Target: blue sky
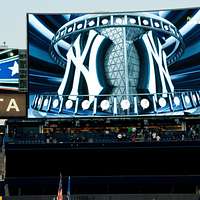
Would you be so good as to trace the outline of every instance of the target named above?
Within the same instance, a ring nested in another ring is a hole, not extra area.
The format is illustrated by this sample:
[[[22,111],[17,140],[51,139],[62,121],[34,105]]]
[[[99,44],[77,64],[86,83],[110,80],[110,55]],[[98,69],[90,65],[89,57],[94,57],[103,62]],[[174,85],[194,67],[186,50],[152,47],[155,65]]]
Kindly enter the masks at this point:
[[[196,7],[200,7],[200,0],[175,0],[171,1],[149,0],[141,0],[137,1],[131,0],[114,0],[55,0],[16,0],[1,0],[0,21],[0,44],[1,46],[5,40],[8,47],[15,48],[26,48],[26,42],[27,44],[26,35],[26,14],[31,12],[36,13],[57,13],[80,12],[92,12],[121,11],[129,11],[144,10],[177,8]]]

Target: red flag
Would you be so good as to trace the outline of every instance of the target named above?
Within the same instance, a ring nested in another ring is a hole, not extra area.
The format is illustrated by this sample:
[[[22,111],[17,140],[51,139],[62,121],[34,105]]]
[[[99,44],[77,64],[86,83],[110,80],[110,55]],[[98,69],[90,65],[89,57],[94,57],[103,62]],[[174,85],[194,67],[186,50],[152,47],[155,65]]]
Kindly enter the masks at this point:
[[[63,200],[62,187],[62,175],[60,174],[59,188],[58,189],[57,200]]]

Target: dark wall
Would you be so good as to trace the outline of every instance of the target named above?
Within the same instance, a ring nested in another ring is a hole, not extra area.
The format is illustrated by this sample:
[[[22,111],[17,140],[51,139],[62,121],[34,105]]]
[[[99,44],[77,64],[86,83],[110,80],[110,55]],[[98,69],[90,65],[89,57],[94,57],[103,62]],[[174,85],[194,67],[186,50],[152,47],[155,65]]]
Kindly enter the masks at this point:
[[[177,175],[200,174],[200,156],[200,142],[196,141],[189,142],[177,142],[143,143],[137,143],[133,144],[129,143],[107,144],[46,144],[6,144],[6,157],[7,177],[46,176],[56,176],[61,172],[65,175],[81,176],[120,175]]]
[[[73,190],[77,193],[119,193],[144,192],[148,193],[157,192],[161,192],[165,193],[172,192],[186,192],[190,193],[195,192],[196,185],[200,185],[200,142],[185,142],[175,143],[148,143],[124,144],[86,144],[64,144],[33,144],[25,145],[7,144],[6,149],[6,169],[7,167],[6,177],[7,183],[16,187],[21,183],[22,188],[28,182],[31,186],[36,185],[40,188],[39,193],[52,193],[56,192],[59,180],[60,171],[66,181],[68,175],[73,176],[73,184],[77,186]],[[49,190],[44,188],[52,188]]]

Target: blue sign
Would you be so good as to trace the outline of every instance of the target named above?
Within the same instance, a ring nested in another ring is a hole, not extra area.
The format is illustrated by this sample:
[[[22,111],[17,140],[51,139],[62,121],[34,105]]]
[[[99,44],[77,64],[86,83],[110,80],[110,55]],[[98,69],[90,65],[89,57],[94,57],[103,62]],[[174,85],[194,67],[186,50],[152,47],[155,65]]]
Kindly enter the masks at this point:
[[[16,55],[9,57],[0,59],[0,90],[18,90],[19,88],[19,56],[17,55]],[[0,52],[0,56],[2,56],[3,52]]]

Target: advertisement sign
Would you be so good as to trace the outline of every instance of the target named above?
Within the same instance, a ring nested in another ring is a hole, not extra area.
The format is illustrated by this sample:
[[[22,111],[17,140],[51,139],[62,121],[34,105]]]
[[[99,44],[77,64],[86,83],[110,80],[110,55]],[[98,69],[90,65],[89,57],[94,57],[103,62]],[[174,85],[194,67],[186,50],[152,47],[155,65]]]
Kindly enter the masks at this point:
[[[26,117],[26,109],[27,111],[26,104],[26,94],[21,94],[17,93],[19,94],[0,94],[0,118],[6,117],[4,118],[13,117]]]
[[[11,91],[18,91],[19,89],[19,57],[18,50],[16,49],[4,49],[0,48],[0,92]]]

